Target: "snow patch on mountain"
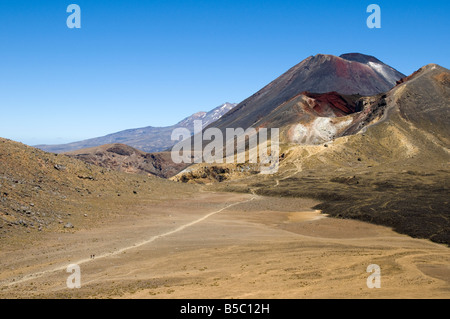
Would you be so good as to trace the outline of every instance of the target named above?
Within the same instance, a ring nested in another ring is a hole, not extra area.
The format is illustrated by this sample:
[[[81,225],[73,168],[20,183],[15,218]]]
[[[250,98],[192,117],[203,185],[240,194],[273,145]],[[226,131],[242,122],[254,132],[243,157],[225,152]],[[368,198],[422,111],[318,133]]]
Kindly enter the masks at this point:
[[[195,120],[202,120],[202,128],[204,128],[210,124],[216,121],[237,105],[236,103],[228,103],[228,102],[219,106],[208,112],[198,112],[186,118],[179,122],[176,126],[179,127],[186,127],[191,129]]]
[[[396,75],[395,70],[392,69],[384,65],[377,63],[371,62],[366,63],[374,70],[379,74],[385,78],[390,84],[395,85],[398,78]]]

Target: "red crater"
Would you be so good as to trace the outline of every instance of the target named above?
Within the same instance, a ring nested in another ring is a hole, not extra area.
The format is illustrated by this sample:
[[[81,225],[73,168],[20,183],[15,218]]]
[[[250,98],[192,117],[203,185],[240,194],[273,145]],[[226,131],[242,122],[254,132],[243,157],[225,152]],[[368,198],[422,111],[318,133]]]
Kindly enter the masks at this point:
[[[327,116],[330,110],[331,109],[336,116],[343,116],[354,113],[359,111],[359,108],[357,106],[357,101],[360,96],[354,95],[348,96],[342,95],[334,91],[333,92],[323,93],[317,93],[303,92],[304,95],[314,99],[314,104],[312,108],[319,116]]]

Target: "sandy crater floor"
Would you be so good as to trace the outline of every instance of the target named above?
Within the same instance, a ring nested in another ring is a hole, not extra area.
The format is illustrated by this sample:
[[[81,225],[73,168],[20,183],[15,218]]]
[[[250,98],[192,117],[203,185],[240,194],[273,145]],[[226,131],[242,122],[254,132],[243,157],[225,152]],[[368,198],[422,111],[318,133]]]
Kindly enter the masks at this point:
[[[243,194],[205,192],[196,194],[195,198],[179,201],[167,201],[147,207],[131,207],[133,214],[125,213],[96,229],[46,235],[32,244],[4,246],[0,252],[0,298],[238,298],[450,298],[450,249],[446,246],[398,234],[387,228],[356,221],[329,218],[310,208],[318,203],[307,199],[272,198]],[[81,271],[81,289],[68,289],[66,267],[73,263],[79,264]],[[381,289],[369,289],[365,283],[369,274],[365,270],[372,263],[381,267]]]

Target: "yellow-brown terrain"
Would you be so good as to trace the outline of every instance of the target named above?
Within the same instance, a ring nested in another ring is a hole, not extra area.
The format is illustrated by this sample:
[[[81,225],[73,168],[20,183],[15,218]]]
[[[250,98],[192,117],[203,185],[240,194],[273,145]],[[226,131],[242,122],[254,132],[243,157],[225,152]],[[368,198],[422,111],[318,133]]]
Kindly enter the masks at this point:
[[[273,175],[259,175],[251,165],[194,165],[174,177],[178,182],[141,174],[132,174],[121,171],[126,157],[114,162],[115,167],[93,165],[69,156],[48,153],[8,140],[0,139],[0,298],[450,298],[449,204],[449,118],[450,82],[448,69],[429,64],[388,92],[367,99],[363,109],[352,115],[347,128],[339,131],[339,135],[317,143],[317,134],[324,136],[321,130],[311,133],[308,143],[289,140],[292,135],[282,135],[279,172]],[[381,288],[368,289],[366,268],[373,263],[381,268]],[[78,264],[81,270],[81,288],[69,289],[66,284],[69,264]],[[297,112],[305,100],[293,100],[294,106],[282,110]],[[267,120],[280,120],[279,114],[269,114]],[[282,132],[289,132],[295,123],[288,123]],[[222,119],[225,124],[229,119],[226,114]]]

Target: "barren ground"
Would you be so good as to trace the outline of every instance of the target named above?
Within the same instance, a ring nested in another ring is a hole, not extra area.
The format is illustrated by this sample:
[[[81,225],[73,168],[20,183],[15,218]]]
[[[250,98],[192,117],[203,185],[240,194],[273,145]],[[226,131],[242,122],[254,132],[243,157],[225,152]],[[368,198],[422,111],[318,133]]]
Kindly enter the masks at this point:
[[[92,228],[56,233],[44,233],[41,238],[8,245],[3,242],[0,252],[0,298],[450,298],[450,249],[446,246],[396,233],[388,228],[358,221],[329,218],[312,209],[318,202],[308,199],[266,197],[248,194],[201,192],[183,200],[166,200],[148,205],[137,203],[126,212]],[[81,266],[81,289],[66,288],[66,266],[75,262]],[[369,274],[365,270],[370,263],[381,266],[381,289],[369,289],[365,283]]]

